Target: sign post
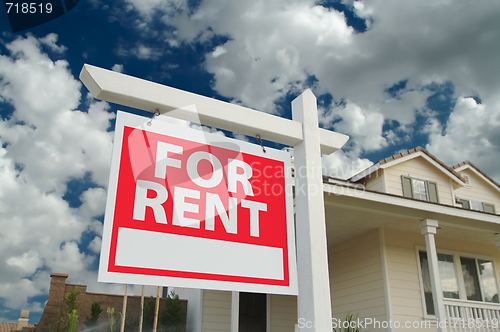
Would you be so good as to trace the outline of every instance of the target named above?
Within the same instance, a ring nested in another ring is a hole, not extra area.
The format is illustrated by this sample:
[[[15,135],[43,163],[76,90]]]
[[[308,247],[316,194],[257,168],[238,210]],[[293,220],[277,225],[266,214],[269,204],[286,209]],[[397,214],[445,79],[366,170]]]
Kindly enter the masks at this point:
[[[291,146],[295,149],[295,162],[296,200],[298,264],[299,275],[298,312],[299,318],[306,322],[317,323],[317,327],[309,331],[331,331],[331,312],[325,226],[320,153],[330,154],[341,148],[349,138],[345,135],[318,128],[315,96],[308,89],[292,103],[293,120],[289,120],[236,105],[182,91],[118,73],[87,65],[85,64],[79,77],[95,98],[152,112],[157,110],[170,116],[251,136],[258,135],[264,139]]]
[[[292,118],[303,124],[303,141],[294,146],[295,182],[296,223],[297,241],[297,258],[299,287],[298,306],[298,317],[306,326],[315,325],[318,331],[331,331],[331,305],[329,281],[324,204],[321,161],[321,155],[319,145],[320,136],[318,122],[316,98],[311,91],[307,90],[292,102]],[[308,294],[306,297],[301,294]]]

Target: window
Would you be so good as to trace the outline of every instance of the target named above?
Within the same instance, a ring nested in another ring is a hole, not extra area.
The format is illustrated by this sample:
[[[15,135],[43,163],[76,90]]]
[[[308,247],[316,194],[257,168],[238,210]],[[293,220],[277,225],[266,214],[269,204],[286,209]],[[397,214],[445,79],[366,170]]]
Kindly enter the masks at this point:
[[[498,289],[492,260],[479,259],[453,254],[438,253],[438,266],[443,294],[443,298],[458,299],[495,303],[499,303]],[[430,280],[430,275],[426,251],[419,250],[419,255],[422,281],[426,310],[427,314],[434,315],[435,313]]]
[[[494,204],[491,204],[473,200],[460,198],[456,197],[456,201],[461,204],[464,209],[468,209],[478,211],[483,211],[489,213],[495,214],[495,208]]]
[[[424,180],[416,179],[406,176],[402,176],[402,180],[403,196],[425,201],[435,202],[438,203],[437,183]]]

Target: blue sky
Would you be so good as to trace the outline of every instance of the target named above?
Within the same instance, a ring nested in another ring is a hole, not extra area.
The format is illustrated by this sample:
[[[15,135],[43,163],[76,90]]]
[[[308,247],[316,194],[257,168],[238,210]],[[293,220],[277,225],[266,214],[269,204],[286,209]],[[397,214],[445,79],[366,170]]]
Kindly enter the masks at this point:
[[[320,125],[348,135],[350,139],[343,150],[323,159],[327,175],[346,177],[394,153],[421,145],[450,166],[468,159],[496,180],[500,180],[500,5],[497,0],[474,2],[463,0],[363,0],[359,1],[231,0],[208,1],[188,0],[127,0],[117,1],[81,0],[75,8],[55,20],[16,34],[11,33],[5,10],[0,10],[0,279],[0,321],[16,321],[22,308],[31,310],[30,323],[37,322],[47,298],[50,272],[70,273],[69,282],[87,284],[92,292],[122,292],[122,286],[97,284],[97,267],[116,109],[123,109],[139,114],[144,113],[93,99],[78,78],[82,65],[86,63],[290,118],[290,102],[306,88],[311,88],[318,98]],[[254,142],[252,138],[225,132],[227,136]]]

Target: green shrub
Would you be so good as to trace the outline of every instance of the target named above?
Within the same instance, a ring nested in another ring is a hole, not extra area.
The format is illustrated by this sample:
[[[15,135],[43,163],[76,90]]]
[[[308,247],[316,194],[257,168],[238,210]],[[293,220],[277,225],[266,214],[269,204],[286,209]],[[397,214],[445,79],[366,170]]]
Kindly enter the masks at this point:
[[[155,309],[156,305],[155,301],[153,297],[151,297],[145,301],[143,309],[143,331],[151,331],[153,327],[154,321]]]
[[[66,303],[63,309],[67,316],[67,322],[59,315],[59,321],[64,323],[63,332],[73,332],[76,327],[78,320],[77,310],[80,305],[76,305],[76,301],[77,297],[80,293],[80,292],[76,286],[66,295]],[[73,328],[73,330],[70,329]]]
[[[87,317],[84,322],[88,329],[89,328],[96,326],[99,316],[102,311],[99,302],[95,301],[94,300],[91,306],[91,317]]]
[[[169,295],[165,300],[165,307],[161,313],[160,320],[161,325],[160,328],[162,332],[185,332],[185,325],[184,327],[185,319],[185,314],[184,309],[178,295],[173,291]]]
[[[362,331],[357,324],[358,316],[359,315],[348,314],[345,319],[345,320],[340,322],[339,324],[342,325],[332,329],[335,332],[362,332]],[[351,324],[351,322],[356,322],[356,324]],[[343,324],[346,323],[345,325]]]
[[[110,332],[115,332],[116,328],[120,322],[121,320],[121,312],[119,313],[120,317],[117,319],[115,318],[114,309],[115,308],[109,308],[108,306],[107,311],[109,323],[109,326]]]
[[[78,318],[77,311],[75,308],[68,316],[68,322],[66,327],[66,331],[69,332],[74,332],[76,331],[76,327],[78,323]]]

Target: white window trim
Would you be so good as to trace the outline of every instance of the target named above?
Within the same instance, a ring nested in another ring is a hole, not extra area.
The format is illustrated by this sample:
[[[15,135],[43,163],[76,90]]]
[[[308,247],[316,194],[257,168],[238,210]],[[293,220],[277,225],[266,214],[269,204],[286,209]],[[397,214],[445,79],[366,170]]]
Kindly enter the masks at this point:
[[[422,200],[416,199],[417,200],[426,202],[430,202],[429,191],[428,186],[428,182],[433,182],[437,184],[437,182],[426,179],[421,178],[408,174],[407,177],[408,177],[412,180],[424,181],[424,184],[426,192],[426,200]],[[414,196],[413,183],[412,184],[412,196]],[[413,199],[415,199],[414,197]]]
[[[465,284],[462,275],[461,266],[459,262],[461,257],[471,258],[476,260],[477,265],[477,259],[491,261],[492,263],[497,289],[500,295],[499,279],[498,276],[494,257],[490,256],[453,250],[436,248],[438,254],[445,254],[452,255],[453,257],[455,272],[459,289],[459,300],[468,302],[472,304],[475,303],[482,303],[490,305],[500,305],[500,304],[482,301],[467,300],[466,295]],[[434,315],[427,314],[424,289],[423,284],[422,271],[421,271],[419,251],[427,252],[426,246],[416,245],[415,247],[418,271],[423,314],[423,318],[426,320],[435,320],[436,316]],[[481,297],[484,298],[482,287],[480,287]],[[444,300],[454,300],[452,299],[447,299],[443,297]]]
[[[465,200],[469,201],[469,205],[471,201],[472,201],[480,203],[483,205],[483,211],[479,211],[482,212],[484,212],[484,204],[487,204],[495,206],[495,204],[493,203],[484,202],[484,201],[478,199],[472,198],[465,196],[459,195],[457,196],[456,194],[455,198],[455,202],[458,200]],[[468,210],[473,211],[477,211],[479,210],[474,210],[469,208]],[[459,203],[457,202],[457,204],[461,204]],[[460,208],[460,205],[456,205],[459,206]],[[496,211],[496,206],[495,209]]]

